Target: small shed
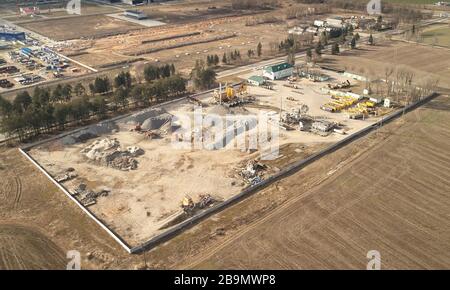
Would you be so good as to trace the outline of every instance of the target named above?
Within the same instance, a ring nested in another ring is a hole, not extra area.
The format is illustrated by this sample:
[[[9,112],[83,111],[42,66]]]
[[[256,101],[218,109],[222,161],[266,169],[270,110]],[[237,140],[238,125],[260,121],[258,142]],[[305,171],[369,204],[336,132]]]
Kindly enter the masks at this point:
[[[259,76],[252,76],[247,80],[249,84],[257,86],[261,86],[265,84],[266,82],[266,81],[263,77]]]

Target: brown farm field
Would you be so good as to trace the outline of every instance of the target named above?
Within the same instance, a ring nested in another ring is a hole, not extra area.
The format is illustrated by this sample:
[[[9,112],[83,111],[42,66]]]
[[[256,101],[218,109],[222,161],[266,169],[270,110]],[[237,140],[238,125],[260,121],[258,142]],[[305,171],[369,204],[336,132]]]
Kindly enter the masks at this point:
[[[446,88],[450,88],[450,50],[445,48],[440,48],[398,41],[381,41],[374,46],[365,45],[354,50],[348,50],[337,56],[327,55],[323,59],[322,63],[332,67],[341,68],[360,74],[368,76],[370,78],[383,78],[386,67],[405,69],[413,72],[414,76],[413,81],[420,84],[423,81],[430,78],[439,79],[439,86]]]

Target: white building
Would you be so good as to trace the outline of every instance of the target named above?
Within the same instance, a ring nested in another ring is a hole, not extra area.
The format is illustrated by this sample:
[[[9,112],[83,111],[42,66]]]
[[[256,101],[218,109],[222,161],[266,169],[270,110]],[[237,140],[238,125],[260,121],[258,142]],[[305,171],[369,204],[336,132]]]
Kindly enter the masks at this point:
[[[326,19],[327,26],[334,27],[339,27],[339,28],[343,26],[344,22],[342,17],[337,16],[335,17],[331,17]]]
[[[277,80],[292,76],[294,69],[293,65],[292,65],[288,63],[283,63],[275,65],[269,66],[268,66],[264,68],[263,76],[269,79],[273,80]]]

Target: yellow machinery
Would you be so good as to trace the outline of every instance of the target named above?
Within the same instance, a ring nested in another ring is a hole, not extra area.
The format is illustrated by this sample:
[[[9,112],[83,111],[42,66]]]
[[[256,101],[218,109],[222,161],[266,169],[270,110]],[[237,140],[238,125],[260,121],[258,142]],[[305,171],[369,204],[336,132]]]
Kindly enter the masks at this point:
[[[350,107],[356,103],[357,99],[352,97],[346,96],[332,96],[332,100],[322,106],[321,105],[321,109],[329,112],[338,112]]]
[[[369,112],[373,111],[375,108],[376,103],[369,101],[359,102],[355,107],[350,108],[345,111],[350,119],[358,119],[367,117],[369,114]]]
[[[214,90],[213,95],[214,98],[217,103],[227,103],[231,102],[236,101],[238,97],[243,97],[247,95],[248,93],[247,89],[247,85],[243,84],[242,84],[236,89],[235,89],[231,86],[226,85],[224,89],[220,86],[219,90]]]
[[[183,210],[187,213],[191,212],[195,207],[195,204],[190,196],[185,196],[182,201],[181,206]]]

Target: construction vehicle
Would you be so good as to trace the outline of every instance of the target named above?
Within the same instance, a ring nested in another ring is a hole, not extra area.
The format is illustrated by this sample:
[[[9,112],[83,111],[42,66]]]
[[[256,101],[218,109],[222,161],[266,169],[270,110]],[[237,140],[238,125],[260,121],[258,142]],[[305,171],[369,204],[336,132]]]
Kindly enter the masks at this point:
[[[347,80],[340,83],[330,84],[328,84],[328,88],[331,89],[340,89],[347,88],[351,86],[350,82]]]
[[[196,210],[205,208],[215,202],[211,195],[207,194],[201,194],[198,196],[198,200],[196,203],[190,196],[186,195],[183,199],[181,203],[181,206],[183,210],[186,214],[193,214]]]
[[[185,213],[192,213],[195,208],[195,205],[191,197],[189,196],[185,196],[182,201],[181,206]]]

